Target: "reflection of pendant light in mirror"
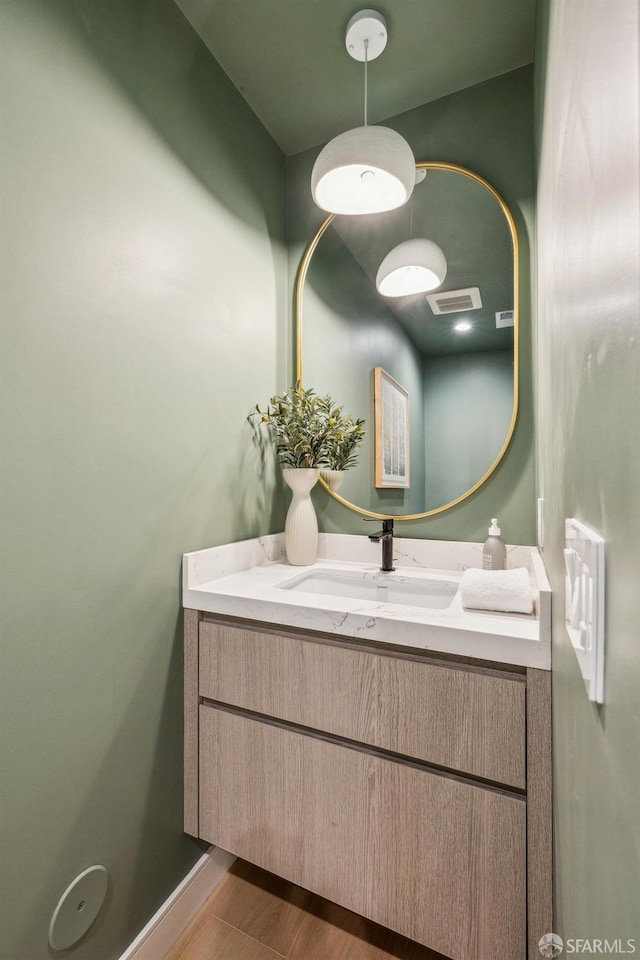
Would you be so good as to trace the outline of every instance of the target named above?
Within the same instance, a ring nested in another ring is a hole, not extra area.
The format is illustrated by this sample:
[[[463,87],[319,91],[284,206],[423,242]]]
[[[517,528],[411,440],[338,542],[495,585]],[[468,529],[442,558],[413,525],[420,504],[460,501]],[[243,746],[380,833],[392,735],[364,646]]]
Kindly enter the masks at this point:
[[[346,46],[351,57],[365,63],[364,126],[352,129],[332,139],[318,155],[312,172],[311,185],[313,199],[319,207],[331,213],[352,215],[384,212],[402,206],[411,196],[415,180],[415,161],[411,149],[402,136],[392,129],[381,126],[367,126],[367,63],[382,54],[387,42],[386,22],[380,14],[373,10],[363,10],[352,17],[347,27]]]
[[[389,252],[382,262],[377,272],[376,287],[383,296],[400,297],[434,290],[443,283],[447,270],[447,265],[444,253],[434,242],[427,239],[415,238],[400,243]]]

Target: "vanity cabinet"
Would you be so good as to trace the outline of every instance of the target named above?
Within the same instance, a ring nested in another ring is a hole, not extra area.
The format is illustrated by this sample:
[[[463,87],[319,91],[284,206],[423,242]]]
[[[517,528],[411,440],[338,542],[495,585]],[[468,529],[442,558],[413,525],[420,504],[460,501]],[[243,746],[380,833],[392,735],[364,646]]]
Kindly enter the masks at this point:
[[[311,632],[229,620],[188,610],[185,614],[185,830],[413,939],[454,960],[527,960],[533,960],[539,937],[550,930],[549,688],[548,672],[363,644]]]

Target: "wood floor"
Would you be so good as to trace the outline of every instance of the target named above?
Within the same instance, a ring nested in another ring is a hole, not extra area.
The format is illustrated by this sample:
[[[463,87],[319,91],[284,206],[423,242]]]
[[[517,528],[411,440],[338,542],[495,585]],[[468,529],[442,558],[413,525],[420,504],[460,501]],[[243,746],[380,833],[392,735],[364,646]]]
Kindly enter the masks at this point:
[[[446,960],[442,956],[241,860],[237,860],[227,875],[166,956],[165,960],[293,960]]]

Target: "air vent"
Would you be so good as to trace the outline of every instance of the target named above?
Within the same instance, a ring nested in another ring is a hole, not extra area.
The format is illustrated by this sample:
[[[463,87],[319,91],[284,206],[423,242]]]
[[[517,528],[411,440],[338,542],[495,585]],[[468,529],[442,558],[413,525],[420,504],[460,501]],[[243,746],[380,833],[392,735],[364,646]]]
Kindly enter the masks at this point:
[[[500,311],[495,313],[496,328],[510,327],[514,326],[514,310],[506,310],[504,311]]]
[[[467,311],[482,308],[482,303],[479,288],[475,287],[452,291],[442,292],[431,294],[427,294],[426,298],[434,315],[448,314],[450,313]]]

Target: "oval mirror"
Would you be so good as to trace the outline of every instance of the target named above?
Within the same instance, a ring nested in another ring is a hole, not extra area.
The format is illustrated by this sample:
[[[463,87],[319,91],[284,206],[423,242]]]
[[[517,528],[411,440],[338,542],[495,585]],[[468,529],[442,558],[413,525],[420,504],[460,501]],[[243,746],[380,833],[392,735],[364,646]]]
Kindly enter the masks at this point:
[[[504,455],[515,427],[518,402],[518,251],[514,220],[504,201],[489,183],[468,169],[442,162],[417,163],[416,187],[407,206],[387,213],[363,216],[328,216],[305,250],[296,281],[297,380],[322,395],[329,394],[351,415],[364,418],[367,432],[356,466],[345,472],[339,492],[320,481],[336,500],[366,516],[418,519],[444,511],[468,497],[488,479]],[[429,293],[383,297],[375,285],[381,262],[400,242],[420,238],[437,245],[446,259],[445,281]]]

